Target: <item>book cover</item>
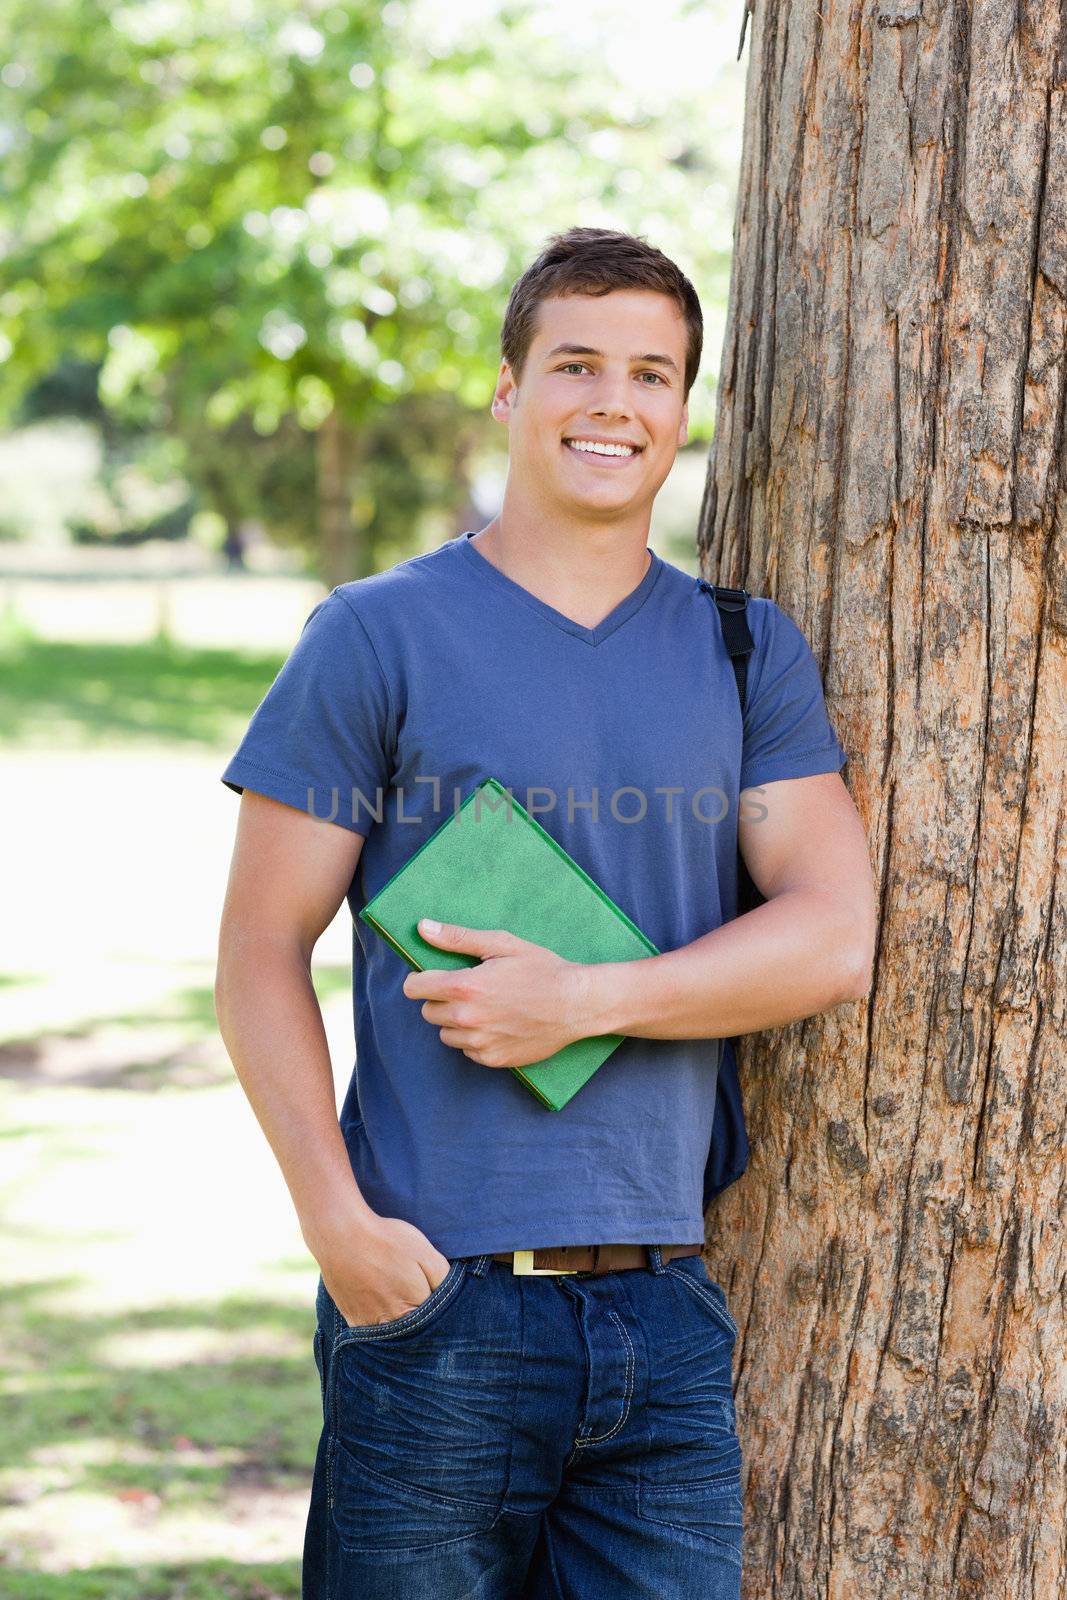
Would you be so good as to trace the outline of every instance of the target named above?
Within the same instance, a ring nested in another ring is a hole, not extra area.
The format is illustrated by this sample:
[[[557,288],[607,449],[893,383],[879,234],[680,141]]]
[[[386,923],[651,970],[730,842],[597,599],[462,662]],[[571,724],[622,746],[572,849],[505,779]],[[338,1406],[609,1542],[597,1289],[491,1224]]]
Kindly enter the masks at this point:
[[[480,958],[439,948],[425,941],[416,929],[423,916],[474,928],[505,929],[569,960],[589,964],[639,959],[661,953],[646,935],[495,777],[484,778],[449,819],[439,827],[358,913],[414,970],[450,969],[477,964]],[[575,1041],[541,1062],[510,1070],[548,1109],[560,1111],[624,1039],[620,1034],[606,1034]]]

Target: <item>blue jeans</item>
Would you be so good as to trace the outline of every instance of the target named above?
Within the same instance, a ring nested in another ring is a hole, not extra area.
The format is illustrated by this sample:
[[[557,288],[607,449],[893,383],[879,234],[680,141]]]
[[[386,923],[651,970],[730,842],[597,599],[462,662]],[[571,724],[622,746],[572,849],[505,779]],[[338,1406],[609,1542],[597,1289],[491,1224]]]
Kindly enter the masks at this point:
[[[315,1465],[303,1560],[304,1600],[739,1600],[741,1574],[741,1457],[732,1392],[732,1354],[737,1331],[721,1288],[709,1278],[700,1255],[663,1262],[657,1246],[649,1249],[649,1266],[592,1277],[523,1277],[487,1256],[452,1260],[443,1282],[414,1311],[378,1325],[349,1326],[319,1279],[314,1350],[321,1381],[324,1420]]]

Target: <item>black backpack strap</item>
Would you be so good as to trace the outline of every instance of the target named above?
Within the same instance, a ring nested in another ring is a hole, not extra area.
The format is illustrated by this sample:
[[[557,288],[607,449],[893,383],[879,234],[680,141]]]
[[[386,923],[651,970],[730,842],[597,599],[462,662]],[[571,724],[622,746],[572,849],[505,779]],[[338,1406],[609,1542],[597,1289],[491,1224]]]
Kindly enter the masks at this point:
[[[700,586],[712,596],[718,608],[724,641],[734,671],[742,713],[746,707],[748,658],[755,646],[747,619],[748,591],[743,588],[732,588],[711,584],[701,578]]]
[[[736,1057],[737,1037],[724,1039],[716,1081],[716,1100],[711,1141],[704,1174],[703,1203],[705,1212],[713,1198],[738,1179],[748,1167],[749,1145]],[[710,584],[701,578],[700,585],[716,601],[723,639],[733,667],[742,715],[746,707],[748,657],[755,647],[747,619],[748,591]],[[755,906],[761,899],[739,851],[737,859],[738,881],[738,914]]]
[[[747,602],[750,597],[748,590],[714,585],[699,579],[701,585],[715,601],[719,614],[724,642],[734,670],[742,717],[746,709],[748,659],[754,648],[754,642],[747,620]],[[744,858],[738,853],[738,914],[753,909],[765,900],[751,877]]]

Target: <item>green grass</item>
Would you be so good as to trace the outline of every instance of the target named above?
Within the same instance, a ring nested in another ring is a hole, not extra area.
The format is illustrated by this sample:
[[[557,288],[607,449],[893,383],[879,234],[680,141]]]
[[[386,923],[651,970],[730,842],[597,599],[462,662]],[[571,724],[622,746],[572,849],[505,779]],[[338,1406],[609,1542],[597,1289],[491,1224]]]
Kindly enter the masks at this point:
[[[65,1470],[65,1492],[132,1486],[207,1506],[233,1481],[258,1480],[304,1488],[318,1433],[318,1380],[311,1353],[313,1311],[264,1298],[234,1297],[215,1304],[166,1306],[109,1315],[57,1314],[47,1302],[65,1287],[63,1281],[7,1283],[0,1318],[0,1342],[8,1352],[9,1392],[4,1401],[5,1424],[0,1441],[0,1469],[19,1469],[39,1455],[68,1452],[71,1466]],[[136,1347],[138,1337],[162,1334],[211,1334],[232,1355],[161,1366],[113,1359],[108,1346],[117,1337]],[[292,1355],[265,1357],[240,1353],[249,1332],[272,1335]],[[105,1437],[112,1458],[78,1462],[78,1442]],[[222,1452],[226,1459],[218,1465],[201,1460],[200,1452]],[[145,1458],[131,1465],[122,1459],[126,1445]]]
[[[5,1600],[298,1600],[301,1592],[299,1564],[295,1562],[253,1565],[222,1561],[209,1561],[192,1565],[104,1566],[60,1574],[49,1574],[28,1570],[0,1567],[0,1592]]]
[[[123,1083],[126,1136],[105,1149],[96,1132],[85,1089],[6,1085],[3,1101],[7,1149],[27,1148],[35,1191],[68,1200],[7,1225],[0,1318],[0,1592],[5,1600],[81,1600],[85,1597],[286,1597],[299,1594],[299,1527],[288,1538],[292,1560],[251,1566],[215,1557],[255,1551],[255,1538],[234,1546],[225,1531],[252,1501],[261,1508],[269,1556],[288,1554],[272,1536],[272,1507],[284,1505],[288,1528],[306,1506],[321,1421],[321,1394],[313,1354],[315,1268],[309,1257],[296,1255],[291,1230],[256,1272],[245,1269],[241,1287],[207,1295],[189,1291],[190,1272],[220,1249],[201,1214],[190,1221],[183,1300],[167,1293],[166,1284],[146,1292],[139,1267],[150,1252],[157,1262],[172,1246],[139,1221],[139,1195],[121,1182],[100,1188],[114,1149],[122,1160],[130,1138],[152,1145],[174,1121],[166,1109],[182,1091],[162,1085],[147,1095]],[[232,1087],[203,1089],[190,1128],[213,1122],[218,1098],[240,1093]],[[148,1524],[151,1545],[132,1549],[129,1568],[120,1565],[131,1534],[122,1532],[126,1520],[134,1531]],[[177,1216],[184,1210],[172,1164],[167,1178]],[[238,1157],[230,1180],[240,1194],[249,1182]],[[107,1126],[107,1088],[90,1091]],[[21,1184],[8,1184],[2,1201],[18,1206]],[[197,1151],[189,1150],[188,1183],[197,1185]],[[170,1558],[147,1566],[134,1558],[147,1554]],[[123,1267],[102,1276],[99,1264],[109,1260]],[[172,1565],[184,1551],[204,1559]]]
[[[49,642],[9,627],[0,638],[0,741],[12,746],[82,748],[88,745],[124,746],[163,742],[183,748],[232,748],[240,740],[249,718],[282,665],[284,655],[189,647],[164,638],[137,644]]]
[[[133,935],[106,897],[92,901],[90,955],[131,965],[131,988],[84,985],[61,940],[52,961],[46,944],[30,955],[9,939],[0,972],[0,1004],[14,1003],[0,1038],[0,1592],[4,1600],[299,1600],[300,1543],[321,1419],[319,1381],[313,1357],[315,1271],[218,1035],[211,979],[214,910],[205,913],[203,943],[157,956],[152,919],[167,916],[167,906],[146,898],[145,926]],[[183,646],[162,637],[148,644],[49,643],[10,623],[0,626],[0,741],[54,777],[56,756],[70,755],[59,779],[76,789],[81,751],[133,751],[151,784],[160,752],[224,755],[233,750],[285,657]],[[125,873],[124,817],[119,807],[99,811],[89,848]],[[190,849],[182,888],[193,906],[215,907],[218,867]],[[321,1001],[346,1011],[351,971],[338,961],[316,960],[313,977]],[[163,785],[157,799],[159,838],[178,842],[191,819]],[[87,902],[76,854],[55,913]],[[16,898],[8,907],[12,927],[26,910]],[[208,802],[190,825],[212,825]]]

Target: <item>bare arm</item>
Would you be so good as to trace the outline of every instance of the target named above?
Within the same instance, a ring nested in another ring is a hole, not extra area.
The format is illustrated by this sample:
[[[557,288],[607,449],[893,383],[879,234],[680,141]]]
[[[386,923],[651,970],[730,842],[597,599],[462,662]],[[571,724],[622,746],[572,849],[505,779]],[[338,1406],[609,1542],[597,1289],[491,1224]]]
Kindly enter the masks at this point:
[[[866,995],[870,987],[876,927],[876,901],[866,839],[858,813],[838,773],[770,782],[758,794],[767,816],[739,822],[739,844],[752,878],[768,902],[673,952],[630,963],[609,963],[581,968],[582,1024],[591,1031],[656,1038],[726,1037],[781,1025]]]
[[[309,971],[313,948],[343,901],[359,861],[363,836],[246,789],[241,796],[237,833],[220,927],[215,999],[219,1027],[236,1072],[285,1178],[308,1248],[318,1261],[327,1287],[349,1322],[374,1323],[399,1315],[419,1304],[444,1276],[449,1263],[416,1227],[400,1219],[382,1219],[367,1206],[355,1181],[337,1119],[331,1064],[322,1016]]]

